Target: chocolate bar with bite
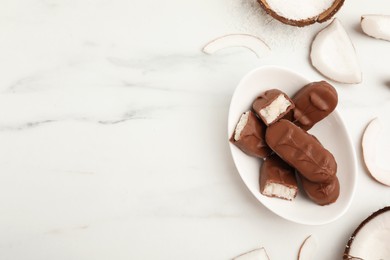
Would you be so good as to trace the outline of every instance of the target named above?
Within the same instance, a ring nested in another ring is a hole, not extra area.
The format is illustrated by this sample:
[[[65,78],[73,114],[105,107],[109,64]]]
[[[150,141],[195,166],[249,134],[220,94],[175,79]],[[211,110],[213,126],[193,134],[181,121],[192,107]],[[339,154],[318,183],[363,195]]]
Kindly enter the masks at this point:
[[[338,199],[340,192],[340,187],[338,178],[335,175],[326,182],[322,183],[318,183],[312,182],[308,180],[302,176],[300,176],[302,186],[305,192],[312,201],[322,206],[327,205],[333,203]]]
[[[248,111],[242,114],[237,124],[234,132],[230,139],[231,142],[248,155],[260,158],[264,158],[272,153],[271,149],[268,146],[265,142],[265,131],[266,127],[256,116],[252,111]]]
[[[291,121],[305,130],[309,130],[318,122],[327,116],[336,108],[338,101],[338,97],[336,89],[326,81],[321,81],[317,82],[313,82],[306,85],[302,88],[294,95],[292,99],[296,107],[290,112],[292,115]]]
[[[285,115],[292,109],[294,108],[294,104],[290,98],[283,92],[277,89],[273,89],[266,91],[254,100],[252,107],[255,112],[263,121],[267,126],[272,124],[277,121]]]
[[[260,191],[263,195],[271,197],[275,197],[287,200],[293,200],[297,195],[298,189],[297,185],[297,181],[295,177],[295,170],[275,154],[273,154],[265,159],[262,164],[260,170]]]
[[[313,182],[325,182],[335,175],[337,170],[337,164],[333,155],[315,138],[304,130],[287,120],[283,119],[268,127],[266,131],[266,141],[269,147],[286,162],[300,172],[304,177]]]

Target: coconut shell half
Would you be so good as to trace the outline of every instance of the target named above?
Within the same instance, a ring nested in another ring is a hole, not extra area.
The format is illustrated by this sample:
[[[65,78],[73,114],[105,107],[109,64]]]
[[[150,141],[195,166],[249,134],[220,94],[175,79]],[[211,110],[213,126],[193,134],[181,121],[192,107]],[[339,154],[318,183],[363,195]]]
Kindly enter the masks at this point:
[[[272,9],[267,0],[257,0],[262,8],[270,15],[277,20],[285,24],[301,27],[307,26],[317,22],[320,23],[324,22],[328,20],[334,16],[342,6],[344,2],[344,0],[334,0],[333,4],[327,9],[326,10],[321,12],[314,16],[305,18],[299,20],[295,20],[286,16],[283,16]],[[302,5],[302,9],[306,8]]]
[[[366,260],[373,259],[390,259],[389,240],[390,242],[390,205],[375,212],[365,219],[356,229],[352,234],[347,244],[344,252],[343,259],[348,260],[353,260],[362,259]]]

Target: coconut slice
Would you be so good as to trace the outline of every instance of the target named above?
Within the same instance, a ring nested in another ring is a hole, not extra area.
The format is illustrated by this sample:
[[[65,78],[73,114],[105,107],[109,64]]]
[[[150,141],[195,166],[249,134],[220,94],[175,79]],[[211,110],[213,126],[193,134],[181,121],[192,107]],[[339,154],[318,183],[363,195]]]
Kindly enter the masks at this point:
[[[333,80],[343,83],[360,83],[362,80],[362,75],[355,51],[354,47],[348,35],[340,22],[334,18],[333,22],[317,34],[312,43],[310,56],[312,64],[317,70],[325,76]]]
[[[311,235],[305,239],[302,244],[299,251],[298,256],[298,260],[311,260],[316,259],[315,256],[316,250],[317,252],[317,247],[318,247],[316,238],[313,236]]]
[[[269,260],[269,258],[266,252],[265,248],[259,248],[240,255],[232,259],[235,260]]]
[[[213,40],[204,46],[203,51],[208,54],[212,54],[220,50],[231,47],[244,47],[250,50],[255,53],[258,58],[262,57],[269,53],[270,49],[264,41],[257,37],[252,35],[246,34],[231,34],[219,37]]]
[[[385,40],[390,41],[390,15],[363,15],[361,18],[361,25],[363,32],[372,37]]]
[[[376,147],[378,143],[378,138],[383,128],[381,123],[379,119],[375,117],[368,125],[365,130],[362,140],[363,157],[367,168],[374,179],[381,183],[385,185],[390,186],[390,170],[383,169],[377,165],[376,158]]]
[[[281,22],[286,24],[300,27],[309,25],[317,22],[321,23],[328,20],[336,14],[343,4],[345,0],[323,0],[319,1],[307,0],[291,0],[287,1],[283,0],[258,0],[259,3],[264,10],[270,15]]]
[[[390,259],[390,248],[389,244],[390,238],[390,208],[389,206],[375,212],[363,221],[352,234],[346,246],[343,259],[348,259],[352,260],[363,259],[367,260],[374,259]]]

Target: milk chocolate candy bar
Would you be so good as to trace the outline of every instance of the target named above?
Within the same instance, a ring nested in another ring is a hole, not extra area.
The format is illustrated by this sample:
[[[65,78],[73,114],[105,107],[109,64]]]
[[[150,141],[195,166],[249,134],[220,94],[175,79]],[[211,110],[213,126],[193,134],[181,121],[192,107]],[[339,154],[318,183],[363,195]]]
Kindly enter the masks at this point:
[[[338,178],[335,175],[326,182],[322,183],[318,183],[312,182],[301,176],[300,177],[303,189],[310,199],[314,202],[320,205],[327,205],[333,203],[338,199],[340,192],[340,187]]]
[[[287,120],[283,119],[268,127],[266,131],[266,141],[270,148],[286,162],[300,172],[304,177],[313,182],[325,182],[337,173],[337,164],[332,154],[326,149],[322,145],[318,140],[304,130]]]
[[[281,91],[277,89],[272,89],[265,92],[261,95],[253,102],[252,107],[255,112],[263,121],[267,126],[277,121],[290,111],[290,110],[294,108],[294,104],[290,98],[286,94]]]
[[[241,116],[233,134],[230,139],[230,141],[247,154],[255,157],[264,158],[272,153],[271,149],[268,146],[265,142],[265,130],[266,126],[260,121],[252,111],[247,111],[241,115]]]
[[[325,81],[321,81],[317,82],[313,82],[306,85],[302,88],[294,95],[292,99],[295,105],[292,113],[293,117],[291,121],[305,130],[309,130],[318,122],[327,116],[336,108],[338,101],[338,97],[337,92],[334,87]]]
[[[265,159],[262,164],[260,170],[260,191],[263,195],[271,197],[275,197],[287,200],[293,200],[296,196],[298,191],[297,182],[295,175],[295,170],[275,154],[273,154]]]

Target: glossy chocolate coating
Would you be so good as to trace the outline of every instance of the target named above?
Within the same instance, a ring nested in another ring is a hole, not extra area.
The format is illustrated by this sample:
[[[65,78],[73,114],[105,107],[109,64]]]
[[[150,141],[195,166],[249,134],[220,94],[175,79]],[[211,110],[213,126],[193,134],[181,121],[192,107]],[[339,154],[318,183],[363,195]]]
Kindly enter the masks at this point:
[[[256,98],[252,105],[253,110],[262,120],[267,126],[277,121],[284,116],[292,109],[294,108],[294,104],[292,100],[283,92],[277,89],[272,89],[267,91],[266,91]],[[270,105],[274,100],[278,98],[281,93],[291,104],[287,109],[287,110],[279,115],[273,122],[267,123],[266,119],[261,115],[260,111]]]
[[[317,139],[305,131],[288,120],[283,119],[268,127],[266,131],[266,141],[270,148],[280,156],[283,160],[296,169],[307,179],[313,182],[325,182],[337,173],[337,164],[332,154],[326,149],[322,145]]]
[[[337,177],[337,176],[332,177],[331,179],[324,183],[317,183],[311,182],[305,178],[301,176],[300,177],[302,185],[302,186],[305,192],[312,201],[320,205],[327,205],[332,203],[336,201],[339,196],[340,192],[340,188],[339,181]]]
[[[263,192],[266,187],[266,185],[274,183],[282,185],[296,190],[294,198],[297,194],[298,187],[297,186],[297,181],[295,175],[295,169],[283,161],[280,157],[274,154],[265,159],[262,164],[260,170],[260,190],[263,195],[267,195],[263,193]],[[275,195],[273,196],[281,198],[280,196]]]
[[[309,130],[318,122],[327,116],[336,108],[338,101],[338,97],[337,92],[334,87],[325,81],[321,81],[317,82],[313,82],[306,85],[297,92],[292,99],[296,107],[293,110],[292,117],[291,121],[305,130]]]
[[[236,140],[234,139],[235,131],[230,139],[230,143],[231,142],[248,155],[260,158],[264,158],[272,153],[272,150],[268,146],[265,141],[265,131],[266,127],[256,116],[252,111],[248,111],[249,115],[247,123],[241,132],[240,139]]]

